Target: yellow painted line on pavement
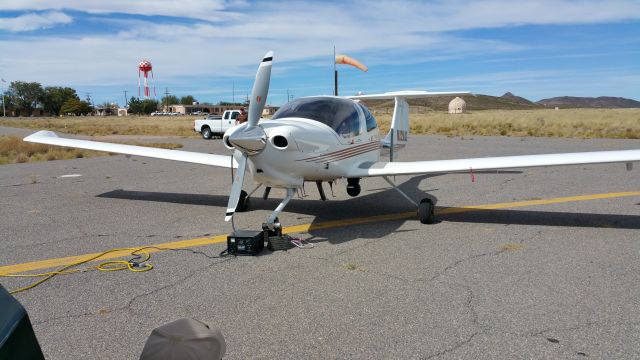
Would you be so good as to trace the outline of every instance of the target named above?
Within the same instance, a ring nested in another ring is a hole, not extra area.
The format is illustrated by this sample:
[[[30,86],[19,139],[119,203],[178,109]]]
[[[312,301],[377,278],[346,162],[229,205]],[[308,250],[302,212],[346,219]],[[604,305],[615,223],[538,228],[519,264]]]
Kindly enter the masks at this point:
[[[545,199],[541,199],[459,207],[441,208],[436,210],[436,215],[444,215],[486,210],[491,210],[563,203],[635,196],[640,196],[640,190],[630,192],[621,192],[585,195]],[[309,223],[282,228],[284,233],[299,233],[314,230],[361,224],[412,218],[416,216],[416,211],[405,212],[365,217],[345,219],[316,223]],[[65,266],[98,256],[101,252],[60,258],[48,259],[12,265],[0,266],[0,275],[13,274],[36,270]],[[189,248],[226,242],[227,234],[210,237],[203,237],[179,241],[133,247],[130,249],[145,248],[145,252],[154,252],[172,249]],[[100,261],[129,256],[131,255],[131,250],[122,250],[109,253],[93,260]]]

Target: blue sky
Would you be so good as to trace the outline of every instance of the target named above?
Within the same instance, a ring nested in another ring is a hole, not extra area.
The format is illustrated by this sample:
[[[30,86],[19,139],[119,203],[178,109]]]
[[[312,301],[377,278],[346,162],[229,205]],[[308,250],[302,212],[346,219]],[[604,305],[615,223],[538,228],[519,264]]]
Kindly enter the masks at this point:
[[[145,57],[154,64],[155,85],[159,99],[166,88],[176,96],[191,94],[203,102],[231,101],[234,87],[236,100],[243,99],[250,90],[259,60],[267,50],[275,50],[271,89],[268,101],[277,106],[285,102],[287,92],[294,97],[332,93],[332,71],[333,45],[341,53],[350,55],[369,67],[367,74],[349,66],[340,66],[340,94],[369,93],[409,89],[438,91],[463,90],[499,96],[507,91],[534,100],[561,95],[584,96],[616,96],[640,99],[640,4],[638,0],[595,1],[591,0],[529,1],[334,1],[324,2],[306,1],[136,0],[91,1],[87,0],[5,0],[0,5],[0,76],[6,80],[38,81],[44,85],[72,86],[82,97],[90,92],[95,103],[124,101],[124,89],[130,96],[138,93],[137,63]]]

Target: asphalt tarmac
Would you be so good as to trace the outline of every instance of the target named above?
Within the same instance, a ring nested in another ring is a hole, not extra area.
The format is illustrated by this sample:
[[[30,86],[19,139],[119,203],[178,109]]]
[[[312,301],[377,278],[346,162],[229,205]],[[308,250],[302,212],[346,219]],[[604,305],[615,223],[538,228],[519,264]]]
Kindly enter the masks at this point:
[[[363,179],[361,196],[349,198],[343,181],[325,189],[329,199],[321,202],[314,184],[307,184],[303,198],[294,198],[280,218],[284,225],[312,229],[292,235],[311,241],[316,247],[264,253],[257,257],[217,257],[227,245],[214,241],[187,249],[152,253],[153,270],[144,273],[91,271],[55,277],[33,289],[15,295],[27,309],[47,359],[137,359],[152,328],[182,317],[194,317],[221,329],[227,341],[227,359],[329,359],[333,358],[444,359],[640,358],[640,168],[628,172],[622,164],[525,169],[517,171],[475,173],[473,183],[470,173],[396,178],[398,185],[417,201],[429,194],[437,198],[439,224],[425,225],[409,214],[415,208],[380,179]],[[144,246],[226,234],[232,230],[224,216],[231,179],[229,170],[136,157],[111,156],[107,157],[0,166],[0,270],[6,266],[99,252],[115,248]],[[406,149],[397,155],[397,161],[640,148],[640,140],[592,140],[536,138],[412,136]],[[235,226],[257,230],[285,193],[273,189],[270,199],[252,198],[252,211],[237,214]],[[186,150],[227,154],[220,140],[165,138],[169,142],[183,142]],[[9,290],[26,285],[32,280],[0,278]],[[0,134],[27,134],[31,131],[0,128]],[[489,205],[493,210],[459,209],[471,205]],[[32,264],[30,272],[49,271]]]

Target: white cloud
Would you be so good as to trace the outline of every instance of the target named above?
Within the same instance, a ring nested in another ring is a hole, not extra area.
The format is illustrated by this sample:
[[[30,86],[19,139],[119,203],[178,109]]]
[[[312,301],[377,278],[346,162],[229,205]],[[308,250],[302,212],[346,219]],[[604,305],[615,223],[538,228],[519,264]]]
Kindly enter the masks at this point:
[[[26,14],[13,18],[0,18],[0,30],[5,30],[13,32],[31,31],[33,30],[49,28],[61,24],[66,24],[70,23],[74,20],[64,12],[52,11],[51,12],[41,13],[32,13]]]
[[[157,83],[173,83],[206,76],[253,77],[255,64],[269,48],[275,50],[276,65],[273,71],[279,71],[286,66],[314,66],[329,61],[334,44],[339,51],[356,56],[371,68],[382,63],[405,64],[517,51],[528,46],[490,39],[468,39],[452,31],[482,28],[495,28],[529,24],[573,24],[611,22],[640,19],[640,2],[628,0],[599,1],[593,0],[547,0],[524,2],[500,0],[478,1],[433,1],[429,2],[357,0],[325,3],[309,1],[255,2],[211,0],[135,0],[94,1],[90,0],[0,0],[0,10],[25,11],[51,11],[47,13],[27,14],[11,20],[34,15],[59,14],[73,20],[61,11],[71,10],[94,14],[117,13],[182,17],[190,20],[170,21],[152,18],[119,16],[88,16],[92,21],[117,22],[117,32],[86,35],[79,33],[66,37],[41,35],[8,37],[0,40],[0,49],[11,49],[10,55],[0,57],[0,73],[9,78],[55,84],[98,86],[137,84],[136,64],[142,57],[153,61]],[[498,79],[504,83],[531,78],[528,73],[514,73],[496,77],[472,79],[446,79],[476,84]],[[38,21],[23,21],[21,25],[11,25],[12,31],[24,31],[36,25]],[[202,81],[193,81],[193,92],[212,86]],[[56,25],[52,22],[37,25],[41,27]],[[7,24],[0,22],[0,29],[9,29]],[[373,70],[367,77],[376,76]],[[60,16],[58,23],[66,20]]]
[[[107,1],[97,0],[10,0],[0,3],[0,10],[73,10],[85,12],[102,14],[107,13],[119,13],[145,15],[157,15],[182,17],[208,19],[219,15],[221,10],[225,9],[225,1],[219,0],[114,0]],[[229,5],[234,6],[233,2]]]
[[[558,24],[608,22],[640,18],[640,3],[635,0],[614,0],[604,2],[600,0],[548,0],[528,1],[496,0],[477,0],[473,1],[457,0],[414,1],[406,0],[383,1],[353,0],[340,2],[286,1],[260,1],[250,2],[243,0],[230,1],[220,0],[109,0],[10,0],[0,3],[0,10],[22,11],[27,10],[73,10],[91,13],[118,13],[144,15],[158,15],[210,20],[224,20],[230,15],[242,13],[252,15],[247,19],[257,23],[272,21],[287,22],[297,20],[286,15],[296,14],[299,19],[312,19],[314,24],[325,14],[337,15],[339,19],[347,15],[354,21],[371,22],[371,27],[384,23],[405,28],[413,28],[419,31],[440,31],[529,24]],[[327,24],[335,23],[332,18],[325,18]],[[298,30],[310,30],[309,26]]]

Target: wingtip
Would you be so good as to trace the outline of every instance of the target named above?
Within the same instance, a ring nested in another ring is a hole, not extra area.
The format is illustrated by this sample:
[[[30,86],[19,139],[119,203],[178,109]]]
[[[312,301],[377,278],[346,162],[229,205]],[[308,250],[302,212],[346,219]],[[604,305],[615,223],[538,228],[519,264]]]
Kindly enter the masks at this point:
[[[28,136],[24,138],[23,137],[23,141],[29,142],[36,138],[49,137],[53,137],[57,138],[58,136],[56,133],[48,130],[41,130]]]

